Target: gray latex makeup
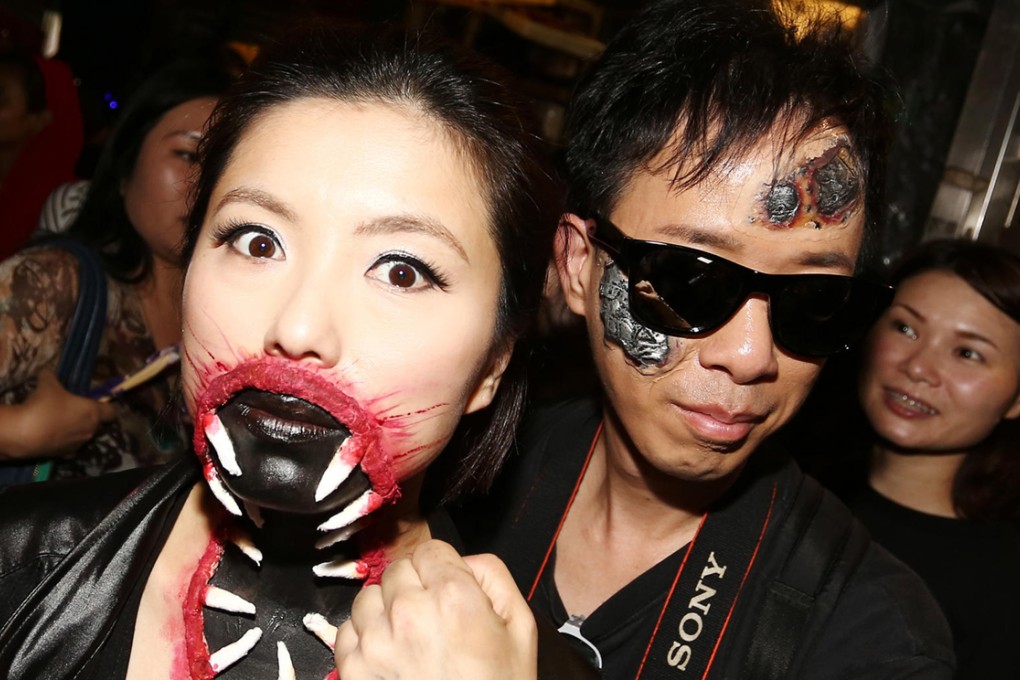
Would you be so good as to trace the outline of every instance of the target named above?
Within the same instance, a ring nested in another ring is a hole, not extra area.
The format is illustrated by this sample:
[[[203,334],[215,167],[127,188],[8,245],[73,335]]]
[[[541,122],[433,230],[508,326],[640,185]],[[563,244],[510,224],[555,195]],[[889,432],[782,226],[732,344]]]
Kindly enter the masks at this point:
[[[619,346],[627,356],[639,369],[660,369],[668,363],[670,356],[670,337],[645,327],[633,318],[630,311],[628,297],[628,281],[616,263],[610,260],[605,263],[599,287],[600,305],[600,314],[603,325],[605,339]]]

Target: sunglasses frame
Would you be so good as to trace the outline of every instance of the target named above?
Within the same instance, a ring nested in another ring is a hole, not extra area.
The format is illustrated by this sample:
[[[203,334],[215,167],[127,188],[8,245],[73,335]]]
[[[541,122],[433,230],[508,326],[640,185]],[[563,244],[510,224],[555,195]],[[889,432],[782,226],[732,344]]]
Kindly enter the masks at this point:
[[[827,356],[847,350],[866,332],[866,328],[856,337],[824,351],[804,351],[788,347],[786,334],[781,328],[777,331],[774,319],[772,300],[782,298],[780,294],[791,280],[802,282],[812,279],[829,281],[838,280],[847,284],[850,290],[871,298],[874,319],[891,302],[894,291],[892,287],[849,276],[834,274],[769,274],[752,269],[711,253],[672,243],[634,239],[627,236],[611,221],[596,214],[593,218],[596,228],[588,232],[589,239],[608,253],[628,277],[628,300],[631,311],[640,322],[655,331],[678,337],[700,337],[711,333],[724,325],[752,294],[766,294],[770,299],[769,313],[770,331],[778,344],[793,353],[808,356]],[[741,286],[739,303],[715,324],[706,324],[685,329],[677,329],[646,318],[640,305],[634,305],[635,293],[631,271],[635,263],[648,252],[662,249],[684,252],[697,256],[710,258],[716,263],[737,273]]]

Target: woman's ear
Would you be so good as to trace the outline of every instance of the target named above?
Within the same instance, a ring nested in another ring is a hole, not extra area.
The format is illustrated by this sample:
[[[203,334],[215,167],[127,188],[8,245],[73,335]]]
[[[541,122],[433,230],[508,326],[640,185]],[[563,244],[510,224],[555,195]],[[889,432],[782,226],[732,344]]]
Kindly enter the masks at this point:
[[[1017,396],[1014,402],[1007,411],[1003,417],[1004,420],[1012,420],[1020,417],[1020,390],[1018,390]]]
[[[562,291],[567,306],[576,314],[586,316],[586,301],[590,293],[592,268],[596,263],[596,254],[593,246],[589,239],[588,233],[591,223],[572,213],[566,213],[561,217],[554,245],[555,258]]]
[[[493,400],[513,353],[514,344],[512,340],[504,343],[493,352],[486,369],[482,375],[475,389],[469,397],[466,404],[465,414],[480,410],[488,406]]]

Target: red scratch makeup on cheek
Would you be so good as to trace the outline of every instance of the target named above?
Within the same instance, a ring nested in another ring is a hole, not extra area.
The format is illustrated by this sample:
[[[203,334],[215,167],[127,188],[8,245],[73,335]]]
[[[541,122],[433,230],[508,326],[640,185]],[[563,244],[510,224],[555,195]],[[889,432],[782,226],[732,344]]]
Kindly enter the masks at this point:
[[[386,449],[392,452],[390,456],[392,468],[398,479],[405,479],[415,468],[414,459],[420,454],[442,448],[449,439],[441,438],[402,449],[402,440],[412,438],[415,434],[414,428],[432,419],[441,417],[446,414],[449,406],[448,402],[439,402],[430,406],[405,413],[383,415],[380,422],[384,430],[383,437]]]

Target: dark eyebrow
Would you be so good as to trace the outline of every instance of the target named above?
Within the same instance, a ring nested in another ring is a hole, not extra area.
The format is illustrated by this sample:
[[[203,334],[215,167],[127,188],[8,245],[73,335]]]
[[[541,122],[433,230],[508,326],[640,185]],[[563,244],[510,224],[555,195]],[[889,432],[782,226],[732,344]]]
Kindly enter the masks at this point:
[[[197,141],[201,139],[202,135],[201,131],[192,129],[180,129],[178,130],[171,131],[164,135],[164,138],[169,138],[179,136],[185,137],[189,139]]]
[[[998,350],[998,347],[994,341],[986,336],[971,330],[962,329],[960,330],[955,330],[955,335],[959,338],[984,343]],[[894,305],[904,309],[921,321],[926,321],[926,317],[917,310],[909,305],[901,302]]]
[[[968,340],[980,342],[996,349],[999,347],[988,337],[973,331],[961,330],[957,332],[958,337]]]
[[[217,212],[232,203],[243,203],[252,204],[276,214],[289,221],[295,221],[295,214],[291,208],[263,190],[245,187],[238,187],[227,192],[216,205]]]
[[[853,272],[857,264],[844,253],[837,251],[828,251],[819,253],[810,253],[805,255],[798,260],[800,265],[824,268],[841,268]]]
[[[731,236],[711,230],[679,224],[670,224],[657,229],[657,234],[677,239],[684,243],[695,246],[708,246],[733,252],[737,252],[742,249],[739,241]],[[797,265],[830,269],[840,268],[851,271],[855,269],[856,263],[844,253],[837,251],[827,251],[819,253],[806,253],[797,259]]]
[[[368,235],[402,233],[420,233],[439,239],[448,245],[460,255],[466,262],[471,263],[463,246],[443,224],[431,217],[423,215],[406,214],[381,217],[359,224],[355,231],[356,235]]]

